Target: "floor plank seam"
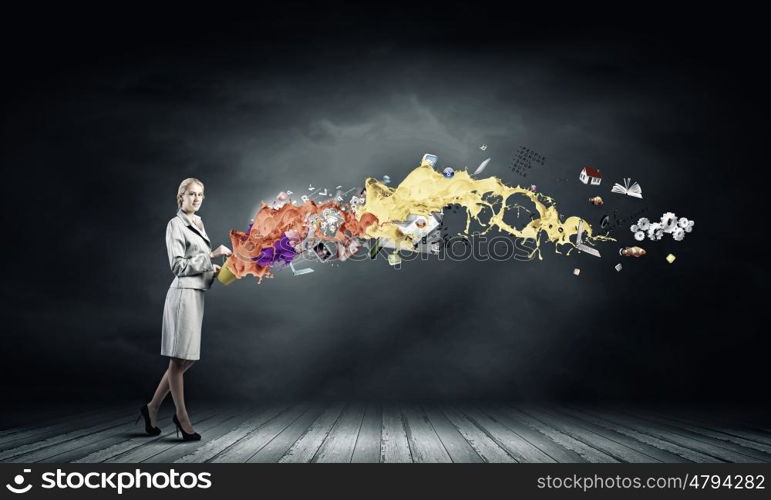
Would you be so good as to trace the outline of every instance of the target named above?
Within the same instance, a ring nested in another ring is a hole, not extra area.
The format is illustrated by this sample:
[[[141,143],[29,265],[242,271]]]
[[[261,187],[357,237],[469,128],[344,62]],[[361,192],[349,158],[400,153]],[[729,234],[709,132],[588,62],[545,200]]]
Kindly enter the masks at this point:
[[[235,441],[204,461],[204,463],[212,463],[219,457],[248,438],[252,436],[262,428],[274,419],[279,417],[291,409],[292,405],[285,407],[276,414],[272,416],[256,427],[247,432],[240,438]],[[269,411],[271,408],[266,408],[259,412],[259,416]]]
[[[581,428],[590,433],[595,434],[603,438],[613,442],[618,445],[650,458],[654,462],[661,463],[661,461],[639,449],[636,449],[625,443],[618,441],[607,435],[592,430],[592,429],[580,424],[580,423],[574,424],[580,428]],[[623,462],[627,462],[627,460],[621,458],[617,456],[615,457]],[[587,441],[584,439],[580,439],[584,442]],[[556,416],[559,417],[559,412]],[[558,412],[560,410],[554,410]]]
[[[540,451],[542,453],[552,459],[556,463],[560,462],[558,460],[540,447],[535,443],[532,442],[515,429],[508,425],[504,422],[500,420],[495,420],[493,413],[492,415],[488,409],[487,416],[497,422],[504,427],[505,427],[518,436],[524,441]],[[548,436],[544,436],[544,437],[548,439]],[[556,442],[555,445],[559,446]]]
[[[692,448],[688,448],[669,437],[663,435],[651,429],[646,428],[643,430],[637,430],[641,433],[669,443],[678,446],[684,447],[693,451],[697,451],[702,454],[706,455],[720,462],[726,462],[727,460],[721,457],[717,456],[712,452],[704,450],[695,450]],[[679,436],[685,439],[691,439],[686,436]],[[672,434],[678,435],[676,432]],[[707,445],[710,443],[702,443]],[[635,427],[639,427],[636,424]]]
[[[422,414],[426,416],[426,420],[442,446],[444,448],[445,452],[450,459],[451,463],[456,463],[452,456],[452,455],[440,435],[437,431],[435,427],[428,414],[428,412],[422,404],[419,407]]]
[[[734,453],[741,455],[745,455],[747,458],[758,459],[756,456],[732,449],[732,447],[726,447],[724,442],[715,439],[718,443],[711,442],[704,439],[714,439],[681,428],[657,423],[643,416],[634,418],[637,420],[651,421],[655,425],[659,427],[664,427],[664,431],[673,433],[683,438],[700,442],[706,445],[713,446],[727,452]],[[684,432],[696,435],[696,437],[689,436],[688,434],[684,434]],[[673,428],[673,430],[668,430],[667,427]]]
[[[513,459],[517,463],[523,463],[508,450],[506,445],[501,442],[500,440],[495,437],[482,425],[472,416],[467,413],[467,410],[460,409],[461,413],[463,413],[466,418],[482,432],[492,441],[505,453]]]
[[[359,422],[357,429],[356,437],[354,440],[350,460],[349,458],[349,463],[352,463],[356,448],[357,448],[362,427],[364,423],[364,419],[367,413],[368,407],[366,404],[362,412],[362,416]]]

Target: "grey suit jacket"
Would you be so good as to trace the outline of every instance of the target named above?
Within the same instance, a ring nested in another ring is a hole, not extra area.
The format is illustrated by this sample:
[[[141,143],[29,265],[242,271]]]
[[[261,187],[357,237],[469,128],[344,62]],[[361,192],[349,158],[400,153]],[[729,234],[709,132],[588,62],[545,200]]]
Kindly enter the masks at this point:
[[[169,221],[166,230],[166,243],[170,267],[175,277],[170,286],[172,288],[188,288],[206,290],[210,288],[214,278],[214,269],[209,254],[211,250],[211,243],[205,231],[201,218],[195,215],[191,216],[199,223],[200,228],[183,212],[179,210],[176,216]]]

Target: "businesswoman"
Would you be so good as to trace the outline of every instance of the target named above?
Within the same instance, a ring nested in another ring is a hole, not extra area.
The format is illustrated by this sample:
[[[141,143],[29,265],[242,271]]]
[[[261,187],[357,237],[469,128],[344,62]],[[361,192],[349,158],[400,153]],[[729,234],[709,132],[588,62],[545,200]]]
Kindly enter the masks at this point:
[[[139,410],[144,419],[146,432],[151,435],[158,435],[161,431],[155,425],[158,411],[167,394],[171,392],[176,409],[173,420],[178,432],[182,433],[183,440],[200,440],[200,435],[194,431],[185,405],[183,375],[200,356],[201,331],[204,303],[204,292],[209,289],[220,267],[212,262],[217,257],[230,255],[231,251],[222,244],[212,252],[210,240],[206,232],[201,218],[194,213],[200,209],[204,196],[204,185],[199,179],[189,178],[181,182],[177,195],[178,213],[169,222],[166,229],[166,244],[170,267],[175,276],[166,295],[163,316],[161,354],[170,358],[168,367],[163,375],[151,401]]]

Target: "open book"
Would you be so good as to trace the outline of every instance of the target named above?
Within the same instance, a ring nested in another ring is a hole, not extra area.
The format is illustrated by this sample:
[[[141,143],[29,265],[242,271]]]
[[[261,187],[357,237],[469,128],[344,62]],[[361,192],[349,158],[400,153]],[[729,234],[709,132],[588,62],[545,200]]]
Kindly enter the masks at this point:
[[[626,194],[626,195],[642,199],[642,190],[639,184],[636,182],[630,185],[631,178],[625,178],[623,187],[620,183],[615,183],[611,191],[614,193]]]

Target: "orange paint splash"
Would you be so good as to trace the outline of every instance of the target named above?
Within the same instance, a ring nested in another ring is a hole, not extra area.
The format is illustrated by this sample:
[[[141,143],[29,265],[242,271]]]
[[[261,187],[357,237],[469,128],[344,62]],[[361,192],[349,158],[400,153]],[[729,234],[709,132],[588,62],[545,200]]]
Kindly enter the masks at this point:
[[[333,208],[345,218],[334,236],[326,236],[319,232],[314,235],[317,239],[336,242],[347,246],[356,238],[365,236],[365,231],[368,226],[377,222],[376,216],[367,213],[358,220],[352,212],[344,210],[337,202],[326,202],[318,204],[310,200],[300,205],[289,203],[277,209],[272,208],[263,202],[254,218],[252,226],[248,233],[231,229],[230,236],[233,251],[233,255],[228,261],[228,268],[238,279],[250,274],[260,279],[271,276],[269,267],[259,265],[254,261],[261,253],[263,249],[272,247],[287,232],[294,245],[306,238],[313,225],[310,221],[314,215],[320,217],[325,208]]]

